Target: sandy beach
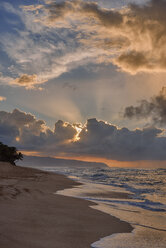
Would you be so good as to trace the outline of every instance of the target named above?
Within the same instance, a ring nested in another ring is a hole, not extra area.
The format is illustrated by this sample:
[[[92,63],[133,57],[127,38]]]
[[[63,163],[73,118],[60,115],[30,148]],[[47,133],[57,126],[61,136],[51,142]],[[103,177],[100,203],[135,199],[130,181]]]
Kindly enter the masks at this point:
[[[37,170],[36,169],[24,168],[0,162],[0,247],[5,248],[79,248],[89,248],[92,243],[106,236],[116,233],[124,232],[124,233],[133,231],[131,225],[114,217],[97,210],[90,208],[94,203],[80,199],[54,194],[56,191],[61,190],[79,185],[80,184],[69,179],[62,175],[49,173]]]

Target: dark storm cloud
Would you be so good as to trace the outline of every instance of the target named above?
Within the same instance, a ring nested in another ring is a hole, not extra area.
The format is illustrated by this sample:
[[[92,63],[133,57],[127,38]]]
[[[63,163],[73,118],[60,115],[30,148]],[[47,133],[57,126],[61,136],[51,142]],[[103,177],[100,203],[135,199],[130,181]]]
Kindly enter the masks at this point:
[[[32,148],[37,150],[45,147],[46,146],[51,146],[51,147],[60,145],[70,141],[74,138],[76,134],[76,130],[73,126],[68,123],[59,120],[59,121],[55,123],[55,128],[53,131],[47,127],[43,120],[37,120],[35,116],[31,114],[23,112],[17,109],[12,112],[0,111],[0,134],[1,134],[0,138],[3,143],[10,138],[10,144],[15,145],[21,148],[28,149]]]
[[[124,117],[131,119],[134,118],[152,118],[153,124],[157,124],[161,126],[165,126],[166,124],[166,89],[164,86],[159,94],[159,95],[152,97],[149,101],[147,100],[142,100],[138,106],[130,106],[126,107],[124,113]]]
[[[101,157],[114,160],[123,161],[149,160],[165,160],[166,158],[165,152],[166,144],[166,138],[157,137],[162,133],[161,129],[154,128],[138,129],[131,131],[126,128],[119,129],[115,126],[107,123],[103,121],[98,121],[95,119],[91,119],[87,121],[86,125],[83,129],[80,134],[80,139],[75,146],[75,150],[78,154]]]
[[[0,111],[0,122],[3,123],[10,123],[10,125],[13,125],[19,128],[20,127],[24,126],[25,125],[29,125],[30,123],[34,123],[35,121],[35,117],[33,115],[22,112],[17,109],[14,109],[13,112],[9,113],[5,111]]]
[[[112,160],[125,161],[152,160],[166,160],[166,137],[162,137],[163,130],[156,128],[150,128],[138,129],[131,131],[126,128],[119,128],[106,122],[93,119],[89,119],[83,127],[81,124],[72,124],[64,122],[60,120],[56,122],[54,130],[49,129],[42,120],[37,120],[33,115],[22,112],[18,110],[15,110],[11,113],[3,111],[0,112],[0,141],[4,142],[9,145],[16,145],[19,149],[43,152],[50,155],[59,156],[63,154],[63,156],[78,156],[107,158]]]
[[[2,141],[6,144],[11,144],[12,146],[15,142],[16,137],[19,135],[19,131],[17,127],[14,126],[9,124],[10,123],[4,123],[0,122],[0,141]]]

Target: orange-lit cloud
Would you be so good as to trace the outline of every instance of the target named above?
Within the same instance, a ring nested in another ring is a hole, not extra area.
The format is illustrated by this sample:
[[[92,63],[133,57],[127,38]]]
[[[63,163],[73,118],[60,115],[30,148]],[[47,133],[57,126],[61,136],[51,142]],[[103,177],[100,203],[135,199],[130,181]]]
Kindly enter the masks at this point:
[[[166,8],[166,0],[153,0],[143,5],[130,4],[128,7],[121,9],[111,9],[101,8],[97,3],[79,0],[73,1],[66,1],[59,3],[53,1],[43,6],[33,5],[25,8],[33,11],[39,8],[46,13],[44,19],[37,20],[46,25],[55,27],[59,25],[70,28],[75,27],[80,33],[77,38],[80,42],[88,47],[92,47],[103,51],[102,55],[98,57],[98,62],[100,61],[115,64],[124,71],[135,75],[138,72],[166,72],[166,18],[165,14]]]
[[[2,96],[0,96],[0,102],[3,101],[7,100],[6,99],[6,97]]]
[[[1,141],[7,144],[17,146],[20,150],[32,151],[36,152],[40,155],[74,158],[83,158],[83,160],[105,162],[111,166],[113,162],[115,166],[127,165],[141,164],[141,161],[166,161],[166,155],[165,151],[166,147],[166,137],[162,136],[163,130],[152,127],[143,129],[129,130],[126,128],[120,128],[104,121],[99,121],[94,118],[92,119],[88,119],[84,126],[80,124],[71,124],[60,120],[56,122],[54,130],[52,130],[47,126],[43,120],[37,120],[35,116],[26,113],[16,109],[10,113],[4,111],[0,111],[0,133]]]
[[[24,75],[22,75],[18,78],[15,78],[17,79],[11,81],[10,83],[12,86],[12,84],[14,85],[23,86],[28,89],[32,89],[36,87],[36,85],[42,84],[43,83],[47,81],[45,80],[39,80],[37,75],[33,74],[33,75],[22,74]]]

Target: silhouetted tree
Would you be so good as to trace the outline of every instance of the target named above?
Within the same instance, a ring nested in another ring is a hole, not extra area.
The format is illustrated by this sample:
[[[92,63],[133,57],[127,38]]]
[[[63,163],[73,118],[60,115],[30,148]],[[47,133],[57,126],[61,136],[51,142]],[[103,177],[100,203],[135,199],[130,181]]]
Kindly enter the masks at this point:
[[[11,163],[11,164],[15,165],[15,161],[20,160],[24,159],[23,158],[23,156],[21,152],[18,152],[16,148],[14,147],[10,147],[6,145],[4,145],[1,141],[0,144],[0,161],[7,162]]]

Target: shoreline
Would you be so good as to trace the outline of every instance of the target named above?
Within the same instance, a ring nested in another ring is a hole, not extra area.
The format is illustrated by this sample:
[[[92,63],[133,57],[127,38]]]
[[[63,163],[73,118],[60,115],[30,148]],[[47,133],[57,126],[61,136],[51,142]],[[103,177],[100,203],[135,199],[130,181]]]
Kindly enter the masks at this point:
[[[0,162],[0,220],[1,224],[0,229],[0,247],[27,248],[84,248],[90,248],[92,244],[105,237],[117,233],[128,233],[132,232],[133,228],[130,224],[115,217],[90,207],[96,205],[95,203],[85,200],[72,197],[55,194],[57,191],[70,188],[81,185],[82,184],[67,178],[64,175],[41,171],[37,169],[18,167],[20,166],[13,166],[9,164]]]

